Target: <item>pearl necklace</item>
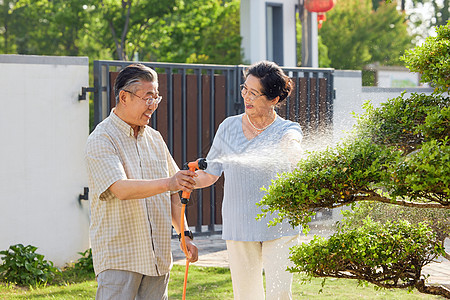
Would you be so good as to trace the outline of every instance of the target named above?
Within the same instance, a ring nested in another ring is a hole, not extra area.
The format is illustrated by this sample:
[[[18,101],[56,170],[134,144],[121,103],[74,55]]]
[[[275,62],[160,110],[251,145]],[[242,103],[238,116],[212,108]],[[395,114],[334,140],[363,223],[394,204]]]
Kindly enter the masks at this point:
[[[245,114],[250,125],[257,131],[263,131],[273,124],[274,123],[276,119],[276,114],[275,116],[271,123],[266,126],[262,128],[257,128],[250,120],[248,114]]]

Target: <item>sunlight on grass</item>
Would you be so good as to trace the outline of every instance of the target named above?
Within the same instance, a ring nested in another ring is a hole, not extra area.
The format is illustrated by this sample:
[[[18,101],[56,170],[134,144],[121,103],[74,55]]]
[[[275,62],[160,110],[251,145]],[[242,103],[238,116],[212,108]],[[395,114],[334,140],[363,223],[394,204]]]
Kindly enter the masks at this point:
[[[404,290],[375,290],[373,285],[362,286],[358,286],[357,281],[340,279],[327,279],[324,287],[321,286],[322,279],[314,279],[309,283],[301,284],[301,276],[295,273],[293,285],[293,299],[381,299],[385,300],[444,299],[440,297],[423,294],[416,291],[410,294]],[[231,278],[229,269],[223,268],[217,268],[197,267],[193,264],[189,269],[189,274],[187,288],[187,299],[222,299],[224,300],[233,299]],[[3,284],[0,284],[0,299],[58,299],[62,300],[71,299],[94,299],[96,291],[97,285],[96,281],[91,279],[86,281],[68,284],[48,286],[34,289],[30,289],[20,288]],[[184,277],[184,266],[175,265],[171,272],[169,287],[169,299],[173,300],[182,298],[182,292]],[[66,282],[76,282],[76,277],[71,280],[66,280]]]
[[[343,299],[347,300],[360,299],[406,300],[431,299],[444,299],[444,298],[421,293],[415,290],[412,294],[405,290],[396,289],[388,290],[386,289],[376,290],[374,285],[368,284],[358,286],[358,280],[327,278],[324,287],[322,287],[322,283],[323,279],[319,278],[315,278],[310,282],[303,284],[301,282],[302,275],[296,274],[294,275],[293,290],[293,299]]]
[[[97,286],[95,280],[94,280],[84,282],[75,284],[70,284],[63,286],[50,286],[34,289],[24,290],[26,289],[10,289],[6,290],[0,287],[0,299],[69,299],[78,299],[82,300],[87,299],[94,299]]]

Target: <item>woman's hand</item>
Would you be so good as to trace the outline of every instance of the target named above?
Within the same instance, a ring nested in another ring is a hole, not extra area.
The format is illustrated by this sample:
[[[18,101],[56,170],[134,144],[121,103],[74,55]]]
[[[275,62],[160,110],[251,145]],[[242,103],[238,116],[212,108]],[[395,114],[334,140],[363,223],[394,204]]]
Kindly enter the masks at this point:
[[[201,170],[197,170],[196,173],[197,175],[195,179],[194,179],[196,183],[195,188],[195,189],[208,187],[209,186],[215,183],[219,178],[219,176],[216,176],[205,172]]]

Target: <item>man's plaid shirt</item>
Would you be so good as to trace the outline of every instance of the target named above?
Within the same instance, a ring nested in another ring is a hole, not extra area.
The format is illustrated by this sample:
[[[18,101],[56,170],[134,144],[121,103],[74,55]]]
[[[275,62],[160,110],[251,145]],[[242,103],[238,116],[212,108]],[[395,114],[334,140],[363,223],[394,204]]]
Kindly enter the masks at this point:
[[[120,200],[108,189],[115,182],[122,179],[154,179],[172,177],[179,169],[170,154],[164,141],[159,132],[147,126],[141,129],[136,139],[132,128],[112,112],[109,117],[99,124],[89,137],[87,143],[85,156],[88,170],[91,201],[91,216],[90,235],[93,255],[94,267],[96,275],[107,269],[126,270],[150,276],[158,276],[168,273],[172,265],[171,246],[171,237],[172,229],[170,192],[164,193],[144,199]]]

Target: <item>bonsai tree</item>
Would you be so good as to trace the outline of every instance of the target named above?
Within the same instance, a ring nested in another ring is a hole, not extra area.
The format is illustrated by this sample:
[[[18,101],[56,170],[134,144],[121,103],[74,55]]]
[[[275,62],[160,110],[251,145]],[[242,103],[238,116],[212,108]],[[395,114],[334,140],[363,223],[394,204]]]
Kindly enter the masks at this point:
[[[370,103],[365,104],[365,113],[357,117],[357,123],[351,135],[336,146],[323,151],[309,153],[308,157],[300,162],[293,172],[280,175],[268,188],[263,188],[267,193],[259,205],[263,206],[261,217],[276,211],[279,217],[273,223],[286,219],[294,226],[302,225],[305,229],[315,213],[324,208],[334,208],[350,204],[355,210],[346,214],[348,218],[338,224],[336,233],[327,239],[315,236],[309,244],[304,244],[293,249],[291,259],[295,266],[290,268],[290,272],[304,272],[307,276],[349,278],[367,281],[380,287],[417,289],[421,292],[440,295],[450,298],[450,291],[440,286],[429,286],[421,272],[424,266],[440,256],[450,257],[443,245],[445,238],[449,236],[450,221],[450,100],[448,96],[450,85],[450,23],[437,29],[437,36],[428,38],[425,43],[407,52],[402,58],[411,70],[422,74],[422,79],[435,86],[433,95],[417,94],[405,97],[404,93],[375,109]],[[406,215],[390,220],[382,220],[367,212],[367,202],[413,208],[417,211],[427,211],[423,216],[408,222]],[[369,217],[362,220],[354,217],[359,213]]]

